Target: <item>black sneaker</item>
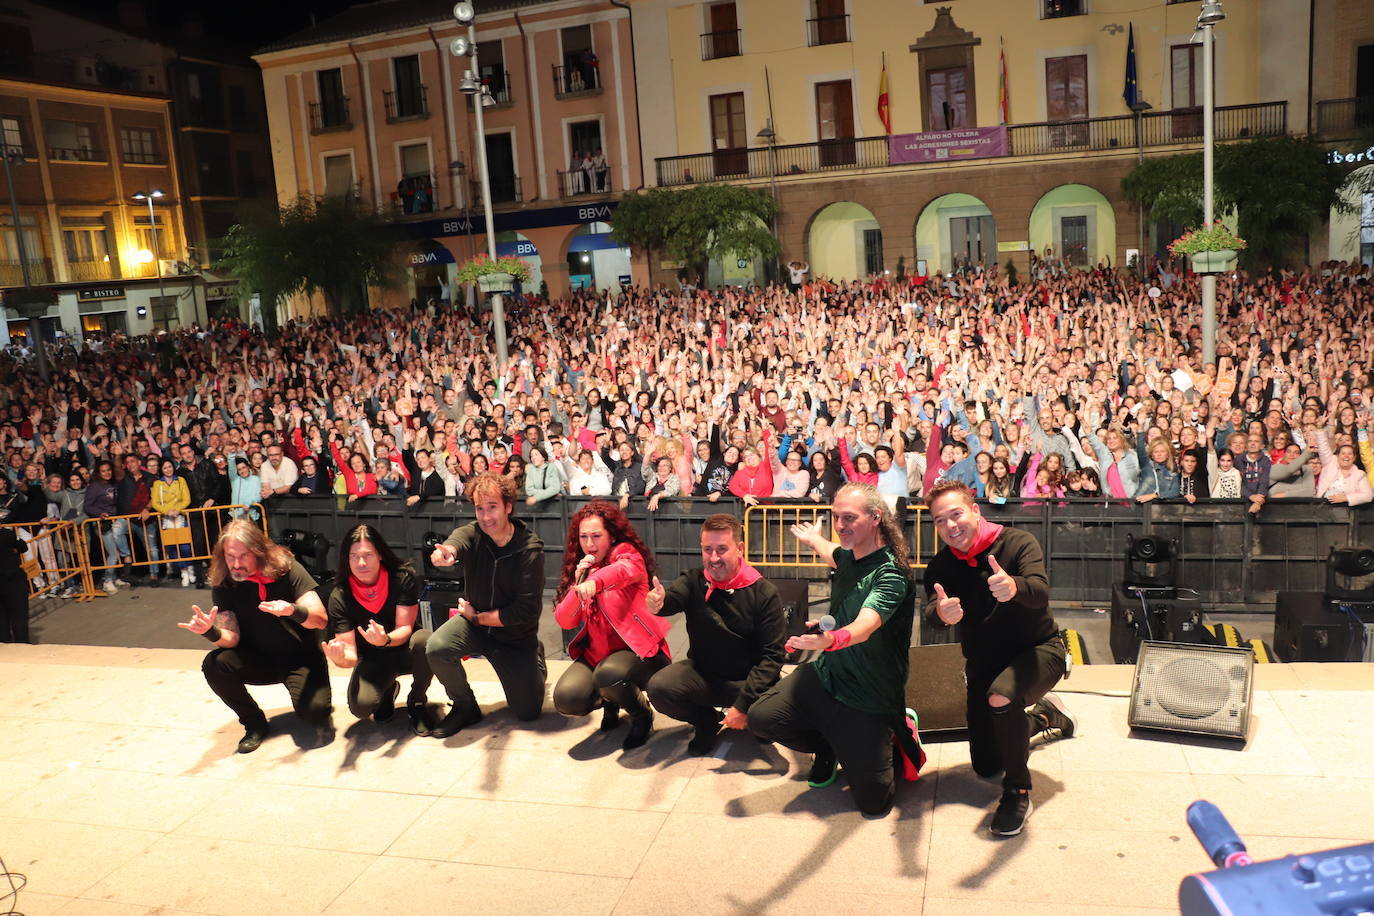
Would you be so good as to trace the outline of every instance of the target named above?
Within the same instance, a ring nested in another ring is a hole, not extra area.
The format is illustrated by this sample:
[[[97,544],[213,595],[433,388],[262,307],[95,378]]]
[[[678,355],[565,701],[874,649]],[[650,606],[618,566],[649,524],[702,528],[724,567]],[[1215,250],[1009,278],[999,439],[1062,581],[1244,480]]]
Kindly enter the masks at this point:
[[[373,714],[373,721],[383,723],[391,719],[395,711],[395,701],[399,692],[399,683],[393,683],[392,688],[383,696]]]
[[[246,726],[244,736],[237,744],[237,753],[244,754],[252,753],[258,749],[269,733],[268,725],[265,723]]]
[[[708,726],[696,726],[693,738],[687,743],[687,751],[690,756],[709,756],[715,748],[720,731],[720,723],[714,723]]]
[[[1060,697],[1053,693],[1048,693],[1032,707],[1031,715],[1038,725],[1038,731],[1048,737],[1072,738],[1076,734],[1077,720],[1067,708]]]
[[[835,782],[838,772],[838,762],[829,746],[816,753],[808,780],[808,785],[814,788],[824,788]]]
[[[455,704],[444,718],[435,726],[429,730],[429,737],[444,739],[455,734],[464,728],[482,720],[483,715],[479,707],[464,707]]]
[[[632,716],[628,733],[622,745],[622,749],[626,751],[637,748],[645,744],[653,730],[654,715],[651,709],[648,714]]]
[[[1027,790],[1006,789],[991,822],[990,829],[993,834],[1001,836],[1015,836],[1021,832],[1034,807]]]
[[[610,731],[615,729],[619,725],[620,713],[620,707],[617,705],[608,701],[603,701],[603,714],[600,726],[600,731]]]

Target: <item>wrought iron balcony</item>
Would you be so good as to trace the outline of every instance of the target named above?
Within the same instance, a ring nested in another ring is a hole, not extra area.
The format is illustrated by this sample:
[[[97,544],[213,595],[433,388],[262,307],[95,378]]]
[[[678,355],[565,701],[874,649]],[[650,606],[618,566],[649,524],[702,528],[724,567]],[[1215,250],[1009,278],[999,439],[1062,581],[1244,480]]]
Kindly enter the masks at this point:
[[[430,114],[427,98],[427,86],[422,84],[410,90],[383,91],[387,123],[411,120],[418,120],[428,118]]]
[[[700,35],[701,45],[701,60],[711,60],[737,56],[741,55],[740,44],[740,29],[735,29],[704,33]]]
[[[1374,129],[1374,97],[1353,97],[1317,101],[1315,108],[1315,134],[1324,139],[1347,139],[1355,136],[1362,131]]]
[[[344,96],[334,100],[322,102],[312,102],[309,106],[310,128],[313,135],[327,132],[351,130],[353,126],[350,111],[350,97]]]
[[[814,46],[845,43],[851,41],[849,26],[849,16],[847,15],[822,17],[807,20],[808,46]]]
[[[569,66],[553,66],[553,71],[555,86],[555,97],[562,98],[601,93],[602,89],[599,67],[592,63]]]

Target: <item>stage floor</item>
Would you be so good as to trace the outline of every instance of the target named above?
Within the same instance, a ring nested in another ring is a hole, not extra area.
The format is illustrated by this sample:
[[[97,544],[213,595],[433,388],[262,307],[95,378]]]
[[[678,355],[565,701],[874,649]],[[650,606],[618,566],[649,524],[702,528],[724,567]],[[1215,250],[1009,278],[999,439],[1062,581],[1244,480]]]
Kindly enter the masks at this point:
[[[685,758],[686,728],[665,721],[646,747],[622,754],[623,729],[603,735],[594,719],[569,721],[551,713],[529,726],[509,718],[486,663],[472,662],[475,685],[489,716],[446,742],[410,737],[401,714],[384,726],[353,722],[343,704],[345,678],[335,679],[337,736],[330,745],[303,749],[314,733],[291,717],[282,687],[253,688],[279,729],[254,755],[232,753],[242,731],[202,681],[199,650],[0,645],[0,859],[29,880],[15,908],[25,914],[314,914],[516,913],[599,914],[873,913],[1095,916],[1174,912],[1179,879],[1210,864],[1184,824],[1184,808],[1204,797],[1220,805],[1259,859],[1374,838],[1374,782],[1368,749],[1374,729],[1374,664],[1257,665],[1251,739],[1244,749],[1186,737],[1129,737],[1123,697],[1082,694],[1065,696],[1080,721],[1080,736],[1034,747],[1035,811],[1022,836],[998,841],[986,829],[999,789],[971,773],[964,742],[932,743],[923,779],[899,787],[896,809],[883,820],[865,820],[853,808],[842,780],[820,791],[805,786],[806,761],[740,734],[726,739],[712,759]],[[1065,691],[1129,692],[1130,667],[1096,666],[1076,670]]]

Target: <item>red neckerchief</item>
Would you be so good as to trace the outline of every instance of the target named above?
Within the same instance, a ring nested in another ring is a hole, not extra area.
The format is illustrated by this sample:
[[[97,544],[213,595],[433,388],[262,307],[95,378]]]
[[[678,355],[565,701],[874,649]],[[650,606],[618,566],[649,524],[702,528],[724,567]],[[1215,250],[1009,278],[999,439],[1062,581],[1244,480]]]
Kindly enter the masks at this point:
[[[980,527],[968,551],[964,552],[950,545],[951,552],[959,559],[967,563],[972,567],[977,567],[977,556],[987,550],[1003,530],[1003,526],[992,522],[984,518],[980,520]]]
[[[256,582],[258,586],[260,601],[267,601],[267,586],[276,582],[277,580],[273,578],[269,578],[261,574],[256,574],[245,577],[246,581]]]
[[[374,615],[379,613],[385,603],[389,586],[389,574],[385,568],[381,568],[376,582],[371,586],[365,586],[354,576],[350,574],[349,580],[351,592],[359,604],[370,613]],[[374,596],[369,599],[368,594]]]
[[[708,583],[708,588],[704,600],[709,601],[712,594],[716,589],[731,591],[751,585],[762,578],[761,574],[746,562],[742,560],[740,566],[735,575],[726,581],[716,582],[703,570],[704,575]]]

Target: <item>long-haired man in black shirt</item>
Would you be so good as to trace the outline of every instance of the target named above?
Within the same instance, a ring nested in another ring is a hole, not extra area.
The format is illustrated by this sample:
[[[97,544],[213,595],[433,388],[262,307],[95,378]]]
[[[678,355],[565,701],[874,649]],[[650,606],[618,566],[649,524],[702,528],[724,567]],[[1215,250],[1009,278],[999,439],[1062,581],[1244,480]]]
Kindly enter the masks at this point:
[[[974,770],[985,779],[1003,773],[1003,795],[989,827],[995,835],[1018,835],[1031,811],[1031,779],[1028,767],[1029,742],[1033,732],[1051,729],[1071,738],[1077,723],[1050,689],[1066,674],[1065,644],[1049,608],[1049,586],[1041,547],[1031,534],[983,519],[971,489],[962,482],[947,480],[937,483],[926,496],[933,525],[944,546],[931,560],[925,572],[925,616],[933,622],[957,627],[966,663],[967,715],[971,759]]]

